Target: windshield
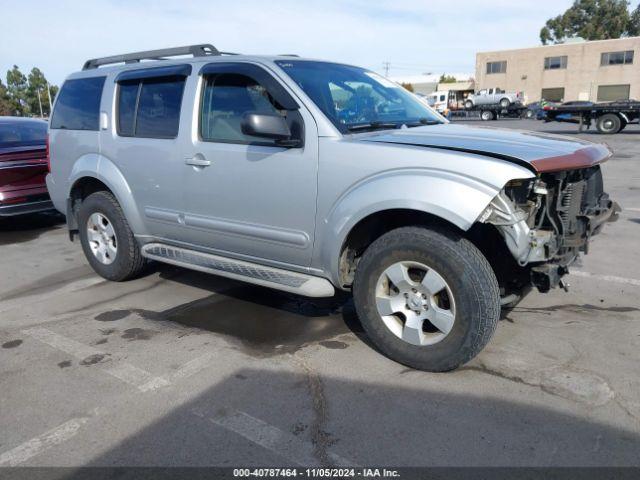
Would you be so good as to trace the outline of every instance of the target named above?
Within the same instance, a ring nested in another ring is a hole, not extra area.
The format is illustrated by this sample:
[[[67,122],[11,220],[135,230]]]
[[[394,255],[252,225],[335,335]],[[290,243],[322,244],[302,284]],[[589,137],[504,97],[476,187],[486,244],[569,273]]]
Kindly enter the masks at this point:
[[[281,60],[276,62],[304,91],[342,133],[350,133],[380,128],[398,128],[404,125],[408,127],[444,123],[441,118],[417,98],[402,87],[373,72],[357,67],[325,62],[294,60]]]

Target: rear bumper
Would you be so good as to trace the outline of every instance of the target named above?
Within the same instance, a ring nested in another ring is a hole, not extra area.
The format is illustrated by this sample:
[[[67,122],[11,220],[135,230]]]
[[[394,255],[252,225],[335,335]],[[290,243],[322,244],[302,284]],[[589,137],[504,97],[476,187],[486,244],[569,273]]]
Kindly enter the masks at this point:
[[[0,192],[0,217],[4,217],[51,210],[53,206],[46,187],[44,186],[34,188],[18,189]]]
[[[48,211],[54,209],[53,203],[49,200],[42,200],[40,201],[34,201],[16,204],[0,204],[0,217],[6,217],[18,215]]]

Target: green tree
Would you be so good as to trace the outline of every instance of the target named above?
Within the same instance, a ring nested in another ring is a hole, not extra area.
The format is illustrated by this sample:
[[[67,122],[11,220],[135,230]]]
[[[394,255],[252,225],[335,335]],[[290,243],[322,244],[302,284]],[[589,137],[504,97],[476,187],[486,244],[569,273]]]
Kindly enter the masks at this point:
[[[540,37],[542,44],[555,43],[561,42],[568,38],[578,36],[588,40],[597,40],[618,38],[636,34],[640,21],[640,13],[638,9],[631,15],[629,11],[629,2],[625,0],[575,0],[572,6],[562,14],[548,20],[540,32]]]
[[[35,66],[28,75],[28,83],[26,93],[26,101],[31,114],[35,115],[50,116],[49,102],[48,83],[42,71]]]
[[[0,78],[0,116],[6,116],[13,115],[14,113],[12,106],[11,100],[8,93],[7,88]]]
[[[457,82],[457,78],[456,80],[455,76],[449,75],[443,74],[440,76],[439,83],[453,83]]]
[[[27,100],[27,90],[28,84],[26,76],[21,72],[18,66],[14,65],[12,69],[7,72],[7,88],[14,114],[21,116],[27,115],[30,113]]]
[[[640,36],[640,3],[633,12],[630,17],[629,24],[627,32],[629,36]]]

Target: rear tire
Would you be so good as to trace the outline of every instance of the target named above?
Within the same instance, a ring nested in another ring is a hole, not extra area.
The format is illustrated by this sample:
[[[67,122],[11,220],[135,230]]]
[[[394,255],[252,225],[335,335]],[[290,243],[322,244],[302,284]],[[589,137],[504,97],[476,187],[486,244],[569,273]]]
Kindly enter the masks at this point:
[[[483,110],[480,116],[482,121],[489,121],[494,120],[495,115],[494,114],[492,111],[488,110]]]
[[[508,98],[504,98],[499,101],[501,108],[507,108],[510,106],[511,102]]]
[[[619,116],[615,114],[610,113],[601,116],[597,119],[596,123],[596,127],[599,132],[603,134],[613,134],[618,133],[621,129],[622,122]]]
[[[469,109],[473,108],[474,105],[472,101],[471,100],[467,100],[464,105],[465,105],[465,108]]]
[[[372,243],[365,252],[357,266],[353,288],[354,301],[359,318],[371,341],[389,358],[410,367],[426,371],[439,372],[453,370],[476,356],[489,341],[495,330],[500,315],[500,291],[494,272],[486,259],[472,243],[455,232],[444,229],[428,229],[420,227],[403,227],[389,232]],[[423,307],[419,306],[420,298],[425,298]],[[401,278],[394,272],[400,272],[404,272]],[[444,329],[442,319],[448,319]],[[426,296],[422,289],[427,287]]]
[[[534,113],[533,110],[527,109],[525,113],[525,118],[528,119],[532,119],[534,117]]]
[[[101,276],[111,281],[124,281],[138,276],[142,271],[145,265],[145,260],[142,256],[138,244],[119,204],[110,192],[100,191],[90,195],[81,203],[78,214],[79,236],[84,253],[93,269]]]

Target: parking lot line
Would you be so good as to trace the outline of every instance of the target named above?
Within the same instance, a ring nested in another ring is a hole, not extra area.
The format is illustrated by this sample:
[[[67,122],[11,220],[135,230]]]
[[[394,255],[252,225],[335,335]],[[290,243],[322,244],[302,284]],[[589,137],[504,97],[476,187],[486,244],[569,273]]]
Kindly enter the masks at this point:
[[[195,409],[191,412],[198,417],[207,419],[212,423],[231,431],[260,446],[300,466],[322,466],[314,454],[314,447],[312,443],[303,441],[297,437],[263,421],[241,411],[227,410],[225,414],[208,417],[201,411]],[[337,466],[355,466],[354,463],[330,452],[326,455]]]
[[[41,303],[51,298],[59,298],[61,294],[70,293],[90,287],[107,281],[102,278],[96,276],[83,279],[67,284],[62,287],[43,294],[37,294],[37,293],[23,297],[9,299],[4,301],[0,301],[0,313],[8,311],[17,308],[24,308],[25,304]]]
[[[576,270],[572,270],[569,275],[573,275],[586,278],[592,278],[609,282],[620,283],[636,286],[640,286],[640,279],[627,278],[623,277],[608,275],[593,274],[585,271]]]
[[[44,328],[33,328],[31,329],[23,330],[22,333],[50,346],[71,355],[88,364],[92,364],[99,363],[106,359],[108,363],[102,370],[114,377],[124,382],[134,386],[143,392],[150,391],[170,384],[170,382],[164,378],[154,376],[148,372],[125,362],[108,362],[108,354],[104,352],[48,330]]]
[[[184,364],[180,367],[170,376],[171,380],[175,380],[182,379],[189,377],[197,373],[212,364],[215,355],[212,353],[208,353],[194,359]]]
[[[0,467],[14,467],[22,464],[31,458],[48,449],[64,442],[76,435],[82,426],[88,421],[89,417],[80,417],[68,421],[59,426],[12,449],[0,455]]]

